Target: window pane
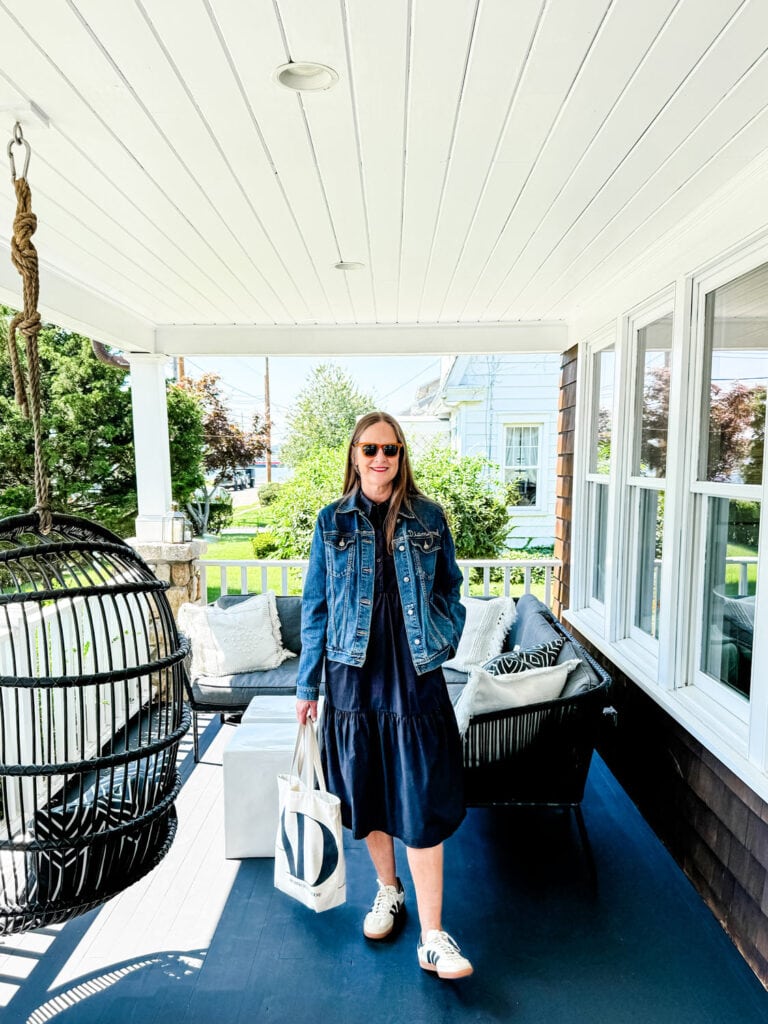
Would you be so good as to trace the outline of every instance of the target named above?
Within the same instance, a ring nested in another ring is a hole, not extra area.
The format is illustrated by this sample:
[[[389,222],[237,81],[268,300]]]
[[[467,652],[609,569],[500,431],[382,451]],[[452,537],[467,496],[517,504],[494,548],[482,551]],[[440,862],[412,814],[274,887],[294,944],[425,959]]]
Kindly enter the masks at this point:
[[[592,551],[592,580],[591,597],[601,603],[605,603],[605,570],[607,539],[607,525],[608,485],[594,483],[589,484],[590,490],[590,520],[593,540]]]
[[[520,506],[535,506],[537,499],[537,485],[539,465],[539,427],[535,425],[521,425],[506,428],[504,480],[515,487],[515,505]]]
[[[590,472],[607,475],[610,471],[611,440],[614,396],[614,371],[615,355],[613,346],[596,353],[594,365],[595,369],[593,419],[591,436],[595,440],[592,448]]]
[[[705,592],[701,670],[748,697],[750,692],[760,507],[760,503],[710,497],[707,502],[707,537],[705,561]]]
[[[642,489],[639,493],[638,524],[638,548],[636,556],[636,569],[637,575],[635,591],[634,625],[653,638],[658,639],[659,633],[659,608],[662,560],[662,548],[664,505],[664,492]]]
[[[637,378],[637,392],[640,399],[638,439],[633,468],[634,475],[661,478],[666,477],[666,459],[669,410],[670,368],[672,341],[672,318],[671,314],[650,324],[638,331]]]
[[[761,485],[765,419],[766,384],[768,380],[768,263],[707,295],[705,311],[705,365],[710,377],[704,381],[704,420],[706,429],[701,474],[704,480]]]

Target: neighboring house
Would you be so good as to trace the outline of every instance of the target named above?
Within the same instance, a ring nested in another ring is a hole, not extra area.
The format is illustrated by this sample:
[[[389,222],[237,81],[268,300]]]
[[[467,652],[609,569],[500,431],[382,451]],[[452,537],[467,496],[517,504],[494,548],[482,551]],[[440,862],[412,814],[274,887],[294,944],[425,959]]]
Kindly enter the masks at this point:
[[[512,509],[513,529],[508,542],[514,547],[553,545],[555,536],[555,490],[558,401],[560,376],[560,357],[552,354],[519,353],[507,355],[464,355],[447,361],[442,379],[426,386],[417,395],[412,417],[404,417],[411,432],[420,421],[441,424],[450,439],[451,446],[461,455],[482,455],[500,468],[501,480],[517,483],[521,502]]]

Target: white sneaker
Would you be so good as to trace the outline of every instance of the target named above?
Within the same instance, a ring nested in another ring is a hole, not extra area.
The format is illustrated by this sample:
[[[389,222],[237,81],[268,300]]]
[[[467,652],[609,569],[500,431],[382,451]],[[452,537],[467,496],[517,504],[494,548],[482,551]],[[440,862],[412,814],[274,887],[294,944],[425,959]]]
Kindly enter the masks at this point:
[[[424,970],[436,972],[440,979],[456,979],[466,977],[473,973],[473,967],[469,960],[461,955],[459,947],[455,941],[447,932],[433,929],[428,931],[417,947],[419,963]]]
[[[392,933],[396,925],[400,923],[404,910],[405,895],[402,884],[398,877],[396,886],[383,884],[377,877],[378,891],[371,909],[365,917],[363,928],[364,934],[368,939],[379,940],[386,938]]]

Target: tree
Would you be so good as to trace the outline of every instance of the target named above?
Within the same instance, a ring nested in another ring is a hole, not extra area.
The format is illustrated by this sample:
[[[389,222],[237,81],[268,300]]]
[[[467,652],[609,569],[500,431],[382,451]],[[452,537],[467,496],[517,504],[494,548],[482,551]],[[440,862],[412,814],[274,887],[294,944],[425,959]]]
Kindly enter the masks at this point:
[[[287,422],[288,429],[287,438],[281,449],[281,458],[294,468],[319,449],[335,449],[346,446],[355,424],[360,416],[375,409],[375,403],[371,397],[358,391],[350,377],[336,364],[321,364],[313,372],[308,383],[297,397],[295,407]]]
[[[282,484],[275,500],[270,506],[273,530],[278,542],[277,558],[304,558],[308,556],[316,519],[320,508],[341,496],[346,458],[346,445],[335,449],[317,448],[296,467],[291,478]]]
[[[497,557],[504,550],[511,525],[508,506],[519,500],[514,485],[498,485],[494,481],[492,472],[499,469],[482,456],[460,456],[436,442],[415,461],[414,474],[418,485],[427,495],[440,503],[445,510],[453,535],[458,558],[474,559]]]
[[[208,531],[212,503],[216,490],[228,476],[234,475],[237,470],[252,463],[266,452],[267,440],[267,424],[258,414],[254,414],[250,430],[246,431],[231,421],[229,412],[221,397],[220,376],[208,372],[196,380],[184,376],[177,384],[178,390],[194,397],[202,409],[204,438],[203,453],[203,464],[208,478],[202,480],[194,496],[189,497],[186,507],[197,533],[204,534]]]
[[[93,356],[89,339],[46,324],[39,334],[44,457],[51,484],[51,505],[54,510],[93,519],[125,537],[133,532],[137,503],[129,376],[122,370],[101,363]],[[33,469],[34,449],[30,422],[23,417],[14,400],[7,348],[7,320],[0,316],[0,516],[24,513],[34,504]],[[185,395],[175,395],[170,388],[168,411],[174,498],[184,503],[201,479],[202,418],[197,402]]]

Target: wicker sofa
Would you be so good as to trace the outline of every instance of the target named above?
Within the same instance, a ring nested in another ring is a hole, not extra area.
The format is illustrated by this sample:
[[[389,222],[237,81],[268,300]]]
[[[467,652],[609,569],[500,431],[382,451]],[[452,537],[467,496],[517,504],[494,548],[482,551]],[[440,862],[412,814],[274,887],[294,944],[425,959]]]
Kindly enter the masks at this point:
[[[539,599],[529,594],[517,599],[515,620],[503,647],[511,651],[516,644],[526,649],[561,635],[565,640],[556,663],[576,658],[581,662],[570,674],[564,690],[556,700],[473,717],[464,738],[465,790],[469,806],[505,804],[544,804],[576,808],[579,828],[584,829],[579,809],[598,729],[608,707],[609,678]],[[193,713],[195,760],[198,756],[197,712],[231,714],[244,711],[254,695],[293,695],[295,688],[299,658],[291,658],[274,669],[230,676],[186,678],[187,697]],[[284,647],[298,654],[300,650],[300,597],[276,597]],[[467,679],[467,674],[447,668],[445,673],[452,699],[456,700]],[[250,595],[226,595],[217,600],[218,607],[229,607]]]

